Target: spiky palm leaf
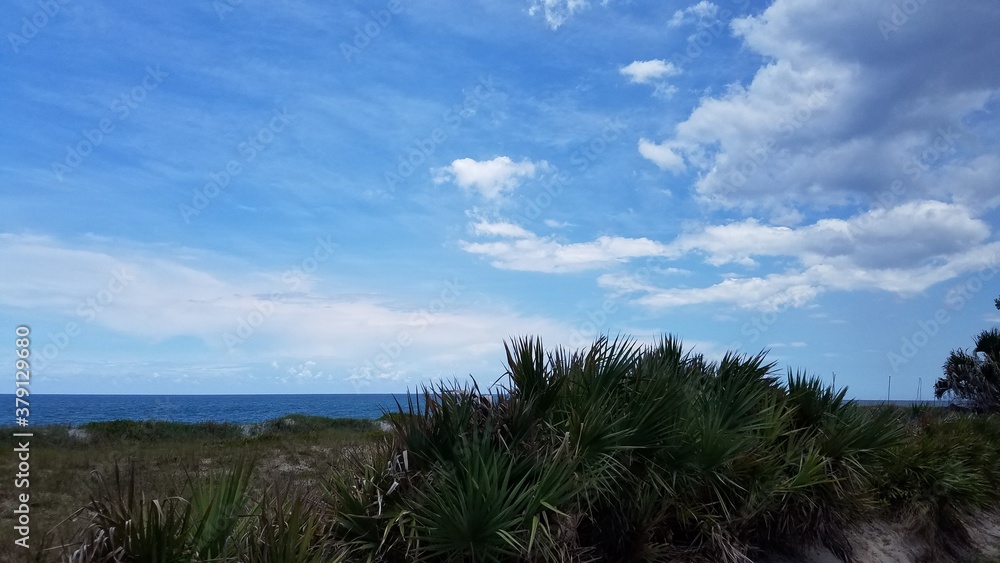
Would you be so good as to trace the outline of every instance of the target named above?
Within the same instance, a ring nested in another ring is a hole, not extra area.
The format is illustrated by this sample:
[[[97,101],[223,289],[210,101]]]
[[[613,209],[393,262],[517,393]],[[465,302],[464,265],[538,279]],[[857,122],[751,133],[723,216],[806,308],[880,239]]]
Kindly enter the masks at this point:
[[[1000,411],[1000,329],[995,328],[980,333],[975,339],[975,347],[971,353],[961,350],[953,350],[943,366],[944,376],[935,383],[935,397],[940,398],[948,395],[969,403],[972,407],[982,411]]]

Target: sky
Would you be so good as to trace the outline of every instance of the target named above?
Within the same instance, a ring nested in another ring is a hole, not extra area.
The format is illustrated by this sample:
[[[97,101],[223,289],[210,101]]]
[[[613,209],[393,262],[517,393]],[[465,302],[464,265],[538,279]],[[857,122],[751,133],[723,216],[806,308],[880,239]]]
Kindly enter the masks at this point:
[[[709,0],[311,1],[209,0],[135,4],[21,0],[3,3],[0,96],[0,315],[0,361],[13,365],[16,327],[30,326],[33,393],[399,393],[436,381],[493,383],[504,374],[504,341],[538,335],[549,349],[585,347],[600,335],[626,335],[644,344],[673,333],[692,351],[717,360],[728,350],[767,354],[778,369],[810,372],[862,399],[928,399],[949,350],[971,347],[973,335],[1000,322],[993,300],[1000,294],[1000,5],[994,0],[773,0]]]

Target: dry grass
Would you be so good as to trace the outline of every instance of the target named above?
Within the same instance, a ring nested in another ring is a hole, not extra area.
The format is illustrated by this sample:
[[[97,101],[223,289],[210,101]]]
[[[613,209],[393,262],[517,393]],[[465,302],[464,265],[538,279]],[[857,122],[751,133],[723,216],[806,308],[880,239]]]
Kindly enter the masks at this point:
[[[133,461],[141,490],[152,497],[162,497],[177,489],[190,473],[202,474],[229,466],[238,459],[249,457],[257,461],[252,488],[258,492],[268,483],[293,482],[303,487],[316,487],[338,463],[345,448],[368,442],[380,432],[375,421],[335,420],[315,417],[290,416],[254,428],[258,435],[247,437],[241,425],[192,425],[125,421],[86,425],[87,439],[71,436],[67,427],[36,427],[31,442],[31,465],[30,488],[17,491],[29,491],[31,515],[30,556],[36,558],[42,545],[54,548],[73,538],[87,523],[82,517],[74,521],[69,517],[89,502],[96,474],[112,475],[116,463],[124,466]],[[0,561],[9,562],[34,560],[13,543],[17,536],[13,529],[14,494],[4,494],[0,501]],[[16,457],[10,454],[0,457],[0,473],[11,478],[16,472]],[[10,452],[14,446],[11,429],[4,429],[6,451]],[[46,561],[59,561],[58,550],[52,549]]]

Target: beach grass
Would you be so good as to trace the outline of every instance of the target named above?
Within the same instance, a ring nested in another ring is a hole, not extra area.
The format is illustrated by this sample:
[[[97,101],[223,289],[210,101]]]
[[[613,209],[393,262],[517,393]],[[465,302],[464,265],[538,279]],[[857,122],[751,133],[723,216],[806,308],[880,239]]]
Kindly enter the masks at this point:
[[[123,471],[133,466],[139,489],[151,498],[167,497],[182,488],[189,474],[207,474],[214,470],[223,469],[242,459],[255,460],[253,485],[258,492],[272,482],[294,482],[305,486],[318,485],[338,463],[344,449],[371,442],[382,433],[378,422],[366,419],[338,419],[292,414],[259,424],[189,423],[123,420],[89,423],[78,427],[44,426],[32,428],[30,483],[32,546],[56,547],[73,542],[76,535],[86,524],[86,518],[69,518],[89,502],[99,476],[113,476],[116,467]],[[14,547],[13,495],[5,495],[0,510],[0,561],[20,561],[24,555],[21,548]],[[16,458],[11,455],[0,456],[0,471],[12,477],[16,472]],[[16,444],[11,436],[15,429],[4,428],[6,451],[12,451]],[[53,549],[49,561],[61,561],[59,550]]]

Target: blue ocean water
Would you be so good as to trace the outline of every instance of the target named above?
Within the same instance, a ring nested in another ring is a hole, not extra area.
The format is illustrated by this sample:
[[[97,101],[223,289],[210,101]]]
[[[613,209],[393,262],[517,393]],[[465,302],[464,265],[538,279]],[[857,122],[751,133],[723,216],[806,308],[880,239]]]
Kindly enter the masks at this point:
[[[208,421],[242,423],[260,422],[291,414],[302,414],[341,418],[379,418],[386,410],[393,411],[397,408],[396,400],[406,408],[407,395],[377,394],[224,395],[32,395],[30,397],[30,422],[32,426],[53,424],[58,425],[79,425],[94,421],[106,421],[120,419],[145,420],[163,420],[177,422],[201,422]],[[929,406],[947,406],[947,401],[922,401]],[[886,401],[858,400],[861,405],[880,405]],[[908,406],[918,401],[890,401],[899,406]],[[0,427],[14,422],[0,421]]]
[[[79,425],[89,422],[122,419],[145,420],[162,420],[178,422],[198,422],[209,421],[243,423],[260,422],[290,414],[302,414],[341,418],[378,418],[387,410],[396,410],[396,398],[406,408],[407,395],[375,394],[345,394],[259,395],[83,395],[31,394],[30,399],[30,422],[31,426],[48,425]],[[3,421],[0,426],[9,424]]]

